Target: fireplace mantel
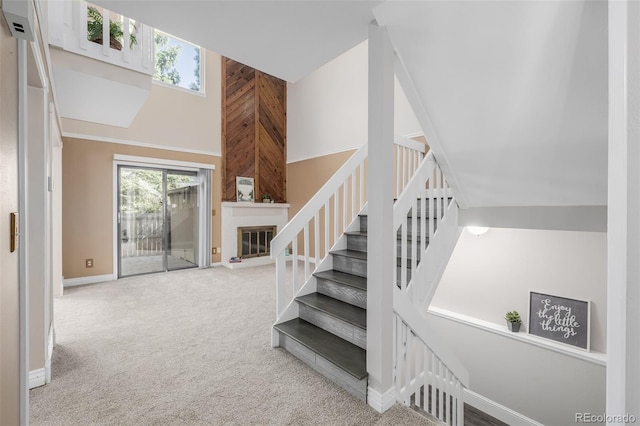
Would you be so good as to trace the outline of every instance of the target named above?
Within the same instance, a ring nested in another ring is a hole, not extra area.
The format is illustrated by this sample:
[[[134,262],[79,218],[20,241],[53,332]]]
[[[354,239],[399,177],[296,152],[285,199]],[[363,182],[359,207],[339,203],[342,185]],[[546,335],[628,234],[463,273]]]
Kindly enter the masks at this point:
[[[229,263],[231,257],[237,256],[237,249],[238,227],[265,226],[276,226],[278,232],[287,224],[289,204],[281,203],[261,203],[239,202],[222,202],[221,220],[222,236],[221,253],[223,265],[230,268],[236,268],[263,265],[274,262],[267,256],[248,259],[244,259],[239,263]]]

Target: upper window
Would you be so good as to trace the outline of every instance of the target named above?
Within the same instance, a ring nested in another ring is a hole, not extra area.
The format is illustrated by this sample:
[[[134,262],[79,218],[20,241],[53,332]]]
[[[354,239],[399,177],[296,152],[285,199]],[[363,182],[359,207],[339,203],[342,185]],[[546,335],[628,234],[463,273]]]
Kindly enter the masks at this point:
[[[198,92],[204,92],[201,82],[202,71],[201,56],[201,48],[198,46],[157,30],[155,30],[155,66],[154,79],[167,84]]]

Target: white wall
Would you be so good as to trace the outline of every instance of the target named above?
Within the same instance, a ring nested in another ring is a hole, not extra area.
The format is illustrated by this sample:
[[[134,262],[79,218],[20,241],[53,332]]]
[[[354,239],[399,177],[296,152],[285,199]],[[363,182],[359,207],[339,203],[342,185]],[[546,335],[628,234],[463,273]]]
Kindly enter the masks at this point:
[[[591,346],[594,351],[606,352],[606,313],[607,233],[502,229],[492,228],[485,235],[477,236],[463,232],[449,263],[433,300],[433,306],[502,325],[504,314],[514,309],[520,312],[526,326],[529,290],[560,296],[591,301]]]
[[[506,330],[504,316],[507,311],[518,310],[524,321],[520,334],[526,333],[528,317],[528,299],[530,290],[592,302],[591,331],[591,349],[597,352],[606,352],[607,233],[596,232],[552,231],[492,228],[480,237],[464,231],[448,264],[431,306],[471,317],[472,323],[477,325],[483,321],[493,323]],[[433,315],[428,316],[433,325],[446,336],[449,343],[469,371],[472,390],[544,424],[573,424],[575,412],[603,413],[605,406],[605,367],[493,332]]]
[[[605,410],[605,384],[606,370],[604,366],[524,343],[502,335],[482,330],[433,315],[428,315],[430,324],[446,337],[449,345],[469,372],[471,390],[493,401],[545,425],[566,425],[575,424],[575,413],[587,413],[602,414]]]
[[[364,42],[350,50],[296,83],[288,84],[287,92],[287,159],[288,163],[357,148],[367,141],[368,76],[368,43]],[[401,135],[414,135],[422,132],[404,94],[396,80],[395,113],[395,133]]]

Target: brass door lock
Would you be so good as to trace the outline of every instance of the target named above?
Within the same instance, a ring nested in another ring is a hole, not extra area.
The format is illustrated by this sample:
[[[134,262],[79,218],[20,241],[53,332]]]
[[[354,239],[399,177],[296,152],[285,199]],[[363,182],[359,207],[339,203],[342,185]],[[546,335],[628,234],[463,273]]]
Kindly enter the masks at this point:
[[[10,239],[10,251],[11,253],[15,252],[18,246],[19,236],[19,214],[14,212],[10,214],[11,221],[10,219],[11,224]]]

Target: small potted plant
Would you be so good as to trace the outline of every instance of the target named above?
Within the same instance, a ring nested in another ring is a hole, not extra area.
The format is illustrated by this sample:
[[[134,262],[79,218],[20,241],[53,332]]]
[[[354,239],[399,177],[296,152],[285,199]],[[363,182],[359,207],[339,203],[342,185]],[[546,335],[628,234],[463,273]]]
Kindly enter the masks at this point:
[[[269,193],[265,193],[262,198],[263,203],[271,203],[272,201],[272,197]]]
[[[522,323],[522,321],[520,315],[517,311],[513,310],[515,311],[507,312],[505,318],[507,322],[509,330],[513,332],[518,332]]]

